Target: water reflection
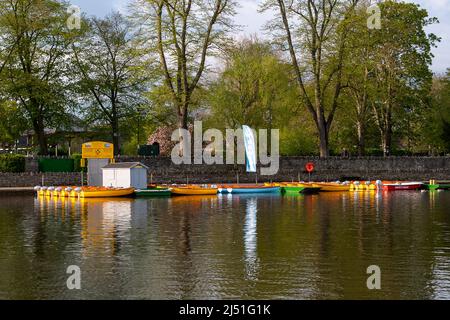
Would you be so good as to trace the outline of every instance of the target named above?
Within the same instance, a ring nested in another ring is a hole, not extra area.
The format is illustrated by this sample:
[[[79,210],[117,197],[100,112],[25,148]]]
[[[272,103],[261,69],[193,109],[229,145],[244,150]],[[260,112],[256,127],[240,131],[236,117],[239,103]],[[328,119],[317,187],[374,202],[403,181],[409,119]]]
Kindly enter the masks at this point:
[[[94,256],[100,253],[106,253],[112,255],[117,254],[121,248],[121,243],[129,241],[129,233],[127,232],[130,228],[132,205],[134,204],[131,199],[117,200],[91,199],[75,200],[80,202],[81,208],[82,242],[84,256]]]
[[[450,192],[427,193],[411,192],[385,193],[363,192],[359,193],[333,193],[308,196],[259,196],[179,197],[168,199],[88,199],[84,200],[22,197],[0,198],[0,299],[86,298],[93,299],[126,298],[151,299],[225,299],[348,298],[394,298],[449,298],[450,280]],[[83,271],[83,290],[78,292],[65,291],[66,267],[72,264],[79,265]],[[383,275],[382,292],[367,291],[366,285],[366,268],[372,264],[380,265]]]
[[[246,200],[246,213],[244,227],[244,236],[245,258],[246,274],[249,280],[257,280],[258,263],[257,250],[257,211],[258,213],[257,204],[257,198],[250,198]]]

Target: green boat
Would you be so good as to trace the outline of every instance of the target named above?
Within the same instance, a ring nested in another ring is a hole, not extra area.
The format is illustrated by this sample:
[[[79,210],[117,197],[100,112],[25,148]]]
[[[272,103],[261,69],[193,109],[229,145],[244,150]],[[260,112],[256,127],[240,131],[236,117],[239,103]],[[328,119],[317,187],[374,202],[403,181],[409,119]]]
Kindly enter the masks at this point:
[[[433,191],[434,190],[450,190],[450,184],[425,184],[424,187],[427,190]]]
[[[159,189],[144,189],[136,190],[135,192],[135,196],[138,197],[170,197],[172,193],[169,189],[161,189],[157,188]]]
[[[282,187],[282,193],[285,194],[313,194],[317,193],[322,189],[318,187],[297,187],[291,186],[293,187]]]

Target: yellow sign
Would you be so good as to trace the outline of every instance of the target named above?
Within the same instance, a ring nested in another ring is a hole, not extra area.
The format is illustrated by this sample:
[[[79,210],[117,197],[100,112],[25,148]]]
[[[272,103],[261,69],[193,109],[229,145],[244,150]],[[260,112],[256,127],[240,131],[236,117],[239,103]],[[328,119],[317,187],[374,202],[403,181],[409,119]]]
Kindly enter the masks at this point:
[[[85,159],[113,159],[114,157],[114,145],[110,143],[106,142],[97,141],[93,141],[93,142],[84,143],[82,146],[82,158]]]

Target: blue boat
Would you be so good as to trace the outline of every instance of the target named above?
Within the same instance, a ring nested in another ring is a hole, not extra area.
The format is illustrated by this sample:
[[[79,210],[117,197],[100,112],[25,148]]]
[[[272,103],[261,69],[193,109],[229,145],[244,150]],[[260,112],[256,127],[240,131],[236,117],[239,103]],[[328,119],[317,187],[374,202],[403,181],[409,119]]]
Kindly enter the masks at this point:
[[[263,194],[274,193],[278,193],[282,190],[281,189],[280,187],[254,187],[256,188],[248,187],[243,187],[235,186],[237,187],[219,188],[219,193],[226,194]]]

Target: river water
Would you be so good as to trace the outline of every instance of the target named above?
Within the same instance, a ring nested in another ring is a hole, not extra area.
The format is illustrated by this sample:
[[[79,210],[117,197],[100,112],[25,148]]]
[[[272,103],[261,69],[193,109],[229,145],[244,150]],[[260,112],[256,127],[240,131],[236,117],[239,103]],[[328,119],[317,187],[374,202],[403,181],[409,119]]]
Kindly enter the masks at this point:
[[[178,197],[167,199],[72,200],[42,199],[26,196],[0,197],[0,299],[326,299],[450,299],[450,192],[424,192],[406,191],[387,193],[326,193],[310,196],[259,196]],[[381,271],[381,290],[368,290],[367,285],[367,267],[377,264]],[[81,269],[81,290],[69,290],[66,284],[68,267],[74,265]]]

